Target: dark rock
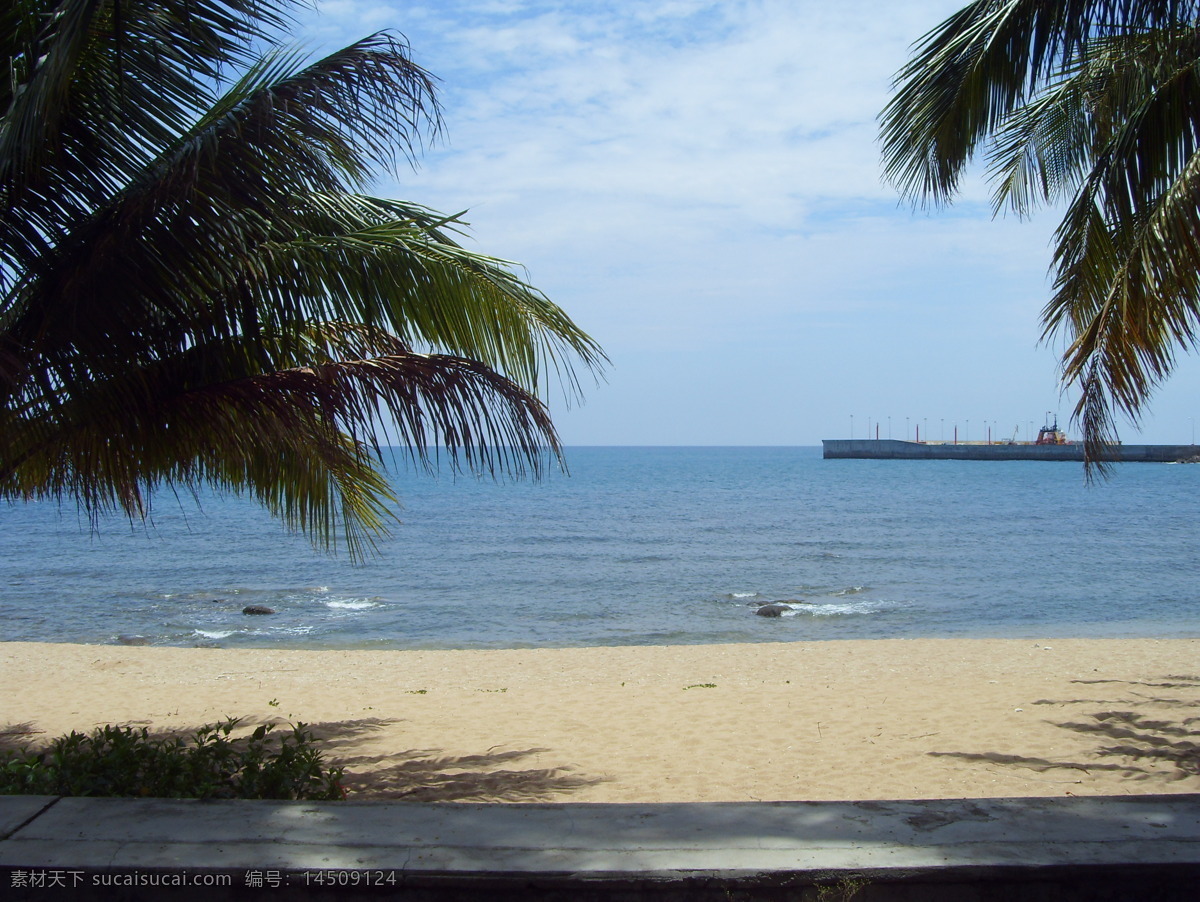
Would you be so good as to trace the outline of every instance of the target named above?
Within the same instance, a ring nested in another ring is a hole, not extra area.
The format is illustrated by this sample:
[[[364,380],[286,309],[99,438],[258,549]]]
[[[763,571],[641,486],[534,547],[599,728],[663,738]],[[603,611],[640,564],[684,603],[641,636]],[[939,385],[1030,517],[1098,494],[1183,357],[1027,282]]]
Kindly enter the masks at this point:
[[[119,644],[130,646],[147,646],[151,644],[151,640],[146,637],[138,635],[120,635],[118,639]]]
[[[792,605],[784,602],[774,602],[760,606],[756,609],[755,613],[760,616],[767,617],[780,617],[785,613],[793,611]]]
[[[246,615],[265,615],[276,614],[275,610],[269,607],[260,605],[250,605],[245,607],[244,606],[242,613]]]

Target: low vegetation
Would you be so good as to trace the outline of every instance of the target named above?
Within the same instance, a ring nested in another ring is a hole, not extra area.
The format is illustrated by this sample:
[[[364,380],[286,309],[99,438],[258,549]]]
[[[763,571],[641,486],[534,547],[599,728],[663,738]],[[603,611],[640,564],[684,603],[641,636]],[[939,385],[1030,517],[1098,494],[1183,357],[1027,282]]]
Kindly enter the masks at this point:
[[[230,718],[221,723],[202,727],[188,738],[152,736],[146,728],[106,725],[87,735],[74,731],[53,741],[45,750],[0,753],[0,794],[221,799],[343,799],[342,768],[326,766],[321,753],[313,747],[314,737],[303,724],[292,724],[289,731],[275,732],[275,724],[260,725],[247,736],[233,736],[240,719]]]

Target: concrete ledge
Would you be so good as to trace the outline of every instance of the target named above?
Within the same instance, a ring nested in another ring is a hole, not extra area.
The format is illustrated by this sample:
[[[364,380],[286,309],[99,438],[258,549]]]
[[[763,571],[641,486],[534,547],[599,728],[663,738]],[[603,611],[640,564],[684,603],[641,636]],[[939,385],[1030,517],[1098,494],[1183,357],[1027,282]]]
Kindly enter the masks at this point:
[[[6,840],[19,829],[30,822],[58,800],[55,796],[0,796],[0,840]]]
[[[380,894],[414,899],[483,898],[694,898],[815,899],[818,885],[840,893],[865,880],[853,899],[1194,898],[1200,873],[1200,795],[1167,795],[1088,798],[688,804],[415,804],[388,802],[321,803],[0,797],[0,894],[7,898],[111,897],[114,880],[228,877],[225,887],[205,886],[203,898],[263,898],[269,888],[299,898]],[[186,888],[145,884],[143,897],[126,881],[121,898],[184,897]],[[61,885],[45,886],[47,874],[57,874]]]

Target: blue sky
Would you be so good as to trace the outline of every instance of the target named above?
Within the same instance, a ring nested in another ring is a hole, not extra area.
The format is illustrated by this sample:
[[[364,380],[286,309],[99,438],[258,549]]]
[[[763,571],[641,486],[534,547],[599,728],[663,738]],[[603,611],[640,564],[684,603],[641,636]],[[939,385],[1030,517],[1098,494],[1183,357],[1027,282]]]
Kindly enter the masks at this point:
[[[1038,316],[1049,294],[1049,241],[1058,216],[1046,210],[1029,221],[992,217],[985,180],[975,178],[949,210],[913,212],[881,178],[876,120],[912,42],[961,6],[963,0],[826,0],[554,2],[550,0],[450,0],[438,3],[319,0],[296,34],[315,48],[341,45],[386,27],[407,36],[415,60],[439,77],[446,132],[412,170],[382,180],[375,190],[449,212],[468,210],[472,248],[523,264],[530,279],[601,343],[613,362],[602,383],[585,379],[585,402],[567,407],[552,395],[556,423],[566,444],[680,444],[810,445],[879,423],[881,435],[958,435],[1026,438],[1049,411],[1066,421],[1075,401],[1058,382],[1059,344],[1042,342]],[[1123,441],[1184,442],[1192,440],[1200,364],[1184,355],[1172,380],[1156,393],[1140,429],[1122,423]]]

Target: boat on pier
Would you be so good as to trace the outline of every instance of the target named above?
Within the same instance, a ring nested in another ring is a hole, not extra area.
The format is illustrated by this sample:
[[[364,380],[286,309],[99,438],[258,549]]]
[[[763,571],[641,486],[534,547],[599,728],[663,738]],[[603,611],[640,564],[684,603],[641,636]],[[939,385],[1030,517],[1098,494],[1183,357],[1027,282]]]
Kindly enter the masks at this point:
[[[1036,441],[916,441],[872,438],[823,440],[823,457],[827,459],[939,460],[976,460],[999,461],[1034,460],[1084,462],[1084,446],[1082,442],[1069,441],[1056,422],[1041,427]],[[1200,447],[1194,444],[1170,445],[1130,445],[1120,443],[1109,446],[1107,460],[1115,462],[1200,462]]]

